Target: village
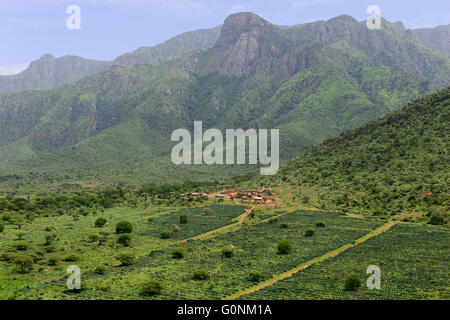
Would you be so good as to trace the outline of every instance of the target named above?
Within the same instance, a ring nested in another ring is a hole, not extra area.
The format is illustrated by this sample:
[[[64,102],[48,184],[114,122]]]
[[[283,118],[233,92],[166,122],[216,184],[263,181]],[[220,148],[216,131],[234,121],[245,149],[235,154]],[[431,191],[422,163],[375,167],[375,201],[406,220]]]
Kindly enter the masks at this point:
[[[231,191],[225,190],[219,193],[210,194],[206,193],[201,193],[195,192],[188,194],[181,194],[180,197],[212,197],[218,199],[241,199],[244,201],[249,201],[260,204],[261,203],[270,203],[274,200],[269,198],[272,194],[270,190],[262,187],[258,190],[245,190]]]

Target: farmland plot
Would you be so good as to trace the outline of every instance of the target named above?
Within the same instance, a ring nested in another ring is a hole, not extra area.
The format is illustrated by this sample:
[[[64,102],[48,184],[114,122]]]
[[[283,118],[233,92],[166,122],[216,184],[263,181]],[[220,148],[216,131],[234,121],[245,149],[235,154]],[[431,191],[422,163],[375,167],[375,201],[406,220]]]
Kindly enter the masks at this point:
[[[444,227],[408,224],[397,224],[390,230],[342,253],[337,256],[310,267],[292,276],[253,293],[242,296],[241,299],[450,299],[450,280],[449,276],[450,256],[450,230]],[[370,276],[366,272],[368,265],[377,265],[381,270],[381,289],[369,290],[366,285],[366,279]],[[347,275],[357,273],[362,281],[362,287],[355,292],[344,290],[344,281]]]
[[[146,280],[159,280],[163,286],[161,294],[144,298],[163,299],[219,299],[238,291],[248,288],[256,283],[249,278],[250,271],[258,272],[262,281],[296,266],[301,263],[339,247],[360,237],[381,225],[383,222],[345,217],[336,213],[329,213],[314,211],[297,211],[279,217],[278,221],[244,225],[238,230],[213,237],[177,244],[169,248],[153,251],[150,255],[143,256],[130,266],[109,268],[105,275],[96,275],[91,272],[84,276],[85,289],[75,295],[68,295],[56,287],[62,287],[63,283],[47,284],[48,289],[59,292],[65,299],[136,299],[143,298],[139,293],[142,285]],[[289,240],[292,245],[292,251],[288,254],[279,254],[277,249],[279,242],[284,239]],[[194,280],[194,271],[205,270],[210,278],[203,280]],[[174,249],[179,249],[185,254],[182,259],[173,259],[172,254]],[[233,257],[224,257],[222,251],[224,247],[232,248]],[[305,229],[315,229],[314,236],[305,237]],[[325,227],[316,227],[318,221],[325,221]]]
[[[210,205],[206,213],[203,207],[184,208],[178,211],[171,209],[149,209],[113,208],[96,215],[73,217],[67,215],[50,217],[40,217],[31,222],[24,224],[19,231],[16,226],[7,226],[0,240],[0,298],[19,298],[23,294],[44,299],[56,297],[66,290],[65,283],[67,278],[66,269],[68,265],[78,265],[81,269],[83,277],[92,273],[95,267],[100,264],[111,266],[119,263],[114,257],[123,252],[132,253],[136,258],[147,254],[153,250],[167,247],[183,239],[233,223],[233,219],[245,212],[246,207],[238,205]],[[118,222],[123,220],[129,221],[133,227],[130,244],[126,247],[117,242],[119,235],[115,234],[115,227]],[[32,270],[22,273],[18,272],[10,256],[22,255],[31,256],[35,260]],[[102,244],[92,240],[91,235],[107,234],[106,240]],[[58,284],[56,292],[41,289],[44,284]],[[95,227],[95,221],[100,217],[106,218],[107,222],[103,227]],[[172,236],[166,240],[161,237],[161,233],[168,230],[172,231]],[[27,246],[25,250],[16,250],[15,245],[23,242]],[[187,224],[180,224],[180,217],[184,213],[188,219]],[[50,234],[53,238],[51,245],[46,245],[45,240]],[[50,259],[57,262],[49,263]]]

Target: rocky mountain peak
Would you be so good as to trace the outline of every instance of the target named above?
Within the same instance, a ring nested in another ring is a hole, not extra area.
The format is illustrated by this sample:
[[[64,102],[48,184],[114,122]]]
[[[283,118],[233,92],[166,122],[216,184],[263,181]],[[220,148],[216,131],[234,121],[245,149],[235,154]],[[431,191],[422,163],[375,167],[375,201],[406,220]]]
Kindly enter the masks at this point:
[[[216,46],[223,46],[232,45],[239,41],[242,36],[251,37],[256,37],[261,36],[263,32],[268,30],[272,30],[276,27],[270,23],[257,15],[253,13],[249,12],[243,12],[230,15],[224,22],[219,39]]]

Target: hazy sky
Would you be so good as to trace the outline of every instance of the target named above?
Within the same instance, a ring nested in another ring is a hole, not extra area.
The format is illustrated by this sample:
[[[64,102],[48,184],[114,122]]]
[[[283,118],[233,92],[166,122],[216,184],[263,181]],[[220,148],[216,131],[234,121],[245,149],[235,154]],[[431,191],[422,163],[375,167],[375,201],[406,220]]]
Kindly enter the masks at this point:
[[[0,41],[2,45],[0,52],[0,74],[14,73],[23,69],[30,61],[38,58],[48,52],[58,57],[71,54],[93,59],[110,60],[123,53],[134,50],[139,47],[155,45],[173,36],[186,31],[217,26],[232,12],[251,11],[276,24],[289,25],[328,19],[341,14],[348,14],[360,20],[367,20],[366,8],[370,5],[380,6],[382,16],[391,21],[401,20],[408,28],[430,27],[450,23],[450,1],[446,0],[368,0],[187,0],[0,0]],[[78,5],[81,10],[81,30],[69,30],[66,26],[66,21],[69,16],[66,12],[68,5]]]

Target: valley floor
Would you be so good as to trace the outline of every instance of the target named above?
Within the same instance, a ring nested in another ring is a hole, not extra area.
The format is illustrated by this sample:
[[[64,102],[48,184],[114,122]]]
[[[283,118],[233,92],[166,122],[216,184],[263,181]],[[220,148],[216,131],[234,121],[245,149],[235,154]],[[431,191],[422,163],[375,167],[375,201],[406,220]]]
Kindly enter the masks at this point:
[[[355,217],[338,213],[309,210],[284,203],[259,204],[227,199],[219,203],[213,198],[200,207],[178,208],[113,208],[96,215],[81,216],[76,220],[69,216],[41,217],[21,227],[21,234],[12,226],[7,225],[0,238],[0,299],[408,299],[450,299],[450,282],[448,277],[450,232],[447,226],[437,226]],[[33,269],[21,273],[7,257],[16,251],[35,257]],[[116,223],[124,219],[132,223],[131,242],[128,246],[117,243]],[[369,265],[377,265],[381,271],[381,290],[369,290],[366,286],[366,270]],[[81,290],[68,290],[65,283],[70,275],[65,271],[70,264],[81,268]],[[351,274],[358,274],[363,285],[356,291],[344,291],[345,278]],[[163,287],[157,295],[142,295],[142,285],[149,281],[156,281]],[[126,266],[117,260],[120,252],[134,256],[134,261]],[[278,247],[283,240],[288,240],[292,247],[288,253],[280,253]],[[93,226],[100,216],[108,220],[103,228]],[[44,240],[49,233],[56,235],[52,245],[45,244]],[[93,235],[102,235],[106,238],[101,242]],[[27,248],[20,248],[19,243],[28,243]],[[105,266],[103,272],[99,272],[99,265]]]

